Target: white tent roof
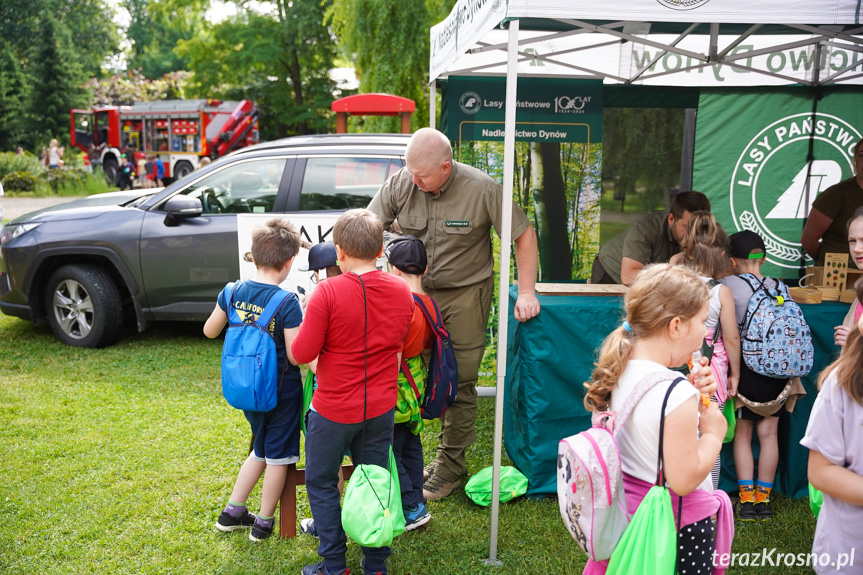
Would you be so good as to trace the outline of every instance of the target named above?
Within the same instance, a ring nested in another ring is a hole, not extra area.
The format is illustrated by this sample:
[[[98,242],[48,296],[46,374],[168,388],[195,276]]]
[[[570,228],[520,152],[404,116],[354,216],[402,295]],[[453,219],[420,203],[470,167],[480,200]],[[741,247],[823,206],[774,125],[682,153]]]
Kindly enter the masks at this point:
[[[600,5],[583,0],[460,0],[447,18],[431,29],[430,80],[451,75],[506,74],[506,31],[498,28],[510,19],[520,19],[518,66],[520,73],[560,75],[602,78],[607,83],[684,86],[714,86],[863,84],[863,31],[860,0],[752,0],[732,3],[715,0],[618,0]]]

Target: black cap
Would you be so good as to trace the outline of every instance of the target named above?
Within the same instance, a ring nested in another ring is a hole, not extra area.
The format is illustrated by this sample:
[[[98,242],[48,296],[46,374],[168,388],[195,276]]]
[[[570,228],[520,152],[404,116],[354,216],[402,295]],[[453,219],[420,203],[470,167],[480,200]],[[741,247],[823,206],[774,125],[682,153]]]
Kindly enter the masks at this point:
[[[765,245],[762,238],[756,233],[750,230],[745,230],[732,234],[729,239],[729,244],[728,255],[731,257],[745,259],[760,259],[765,257],[766,251]]]
[[[317,244],[312,247],[309,252],[308,265],[303,271],[307,271],[318,270],[337,265],[337,258],[334,244],[331,240],[323,243]]]
[[[415,275],[422,275],[425,271],[427,267],[427,256],[425,248],[422,242],[418,238],[408,235],[393,239],[385,249],[385,254],[390,264],[403,272]]]

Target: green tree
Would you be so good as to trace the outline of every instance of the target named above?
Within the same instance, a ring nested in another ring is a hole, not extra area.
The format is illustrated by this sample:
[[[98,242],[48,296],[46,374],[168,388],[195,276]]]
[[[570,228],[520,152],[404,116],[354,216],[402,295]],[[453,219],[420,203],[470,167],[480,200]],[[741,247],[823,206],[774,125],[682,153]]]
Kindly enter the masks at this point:
[[[126,34],[133,47],[127,62],[129,69],[140,69],[145,78],[154,79],[160,78],[169,72],[188,69],[189,60],[175,50],[179,41],[194,38],[205,26],[204,13],[209,3],[208,0],[171,0],[158,2],[151,0],[124,0],[123,4],[130,14],[130,23]]]
[[[37,139],[33,143],[53,137],[68,143],[69,137],[69,113],[72,108],[86,105],[87,101],[82,87],[86,79],[80,66],[72,55],[64,28],[49,16],[42,19],[32,62],[32,87],[30,106],[30,124],[33,128],[30,137]]]
[[[414,100],[418,104],[412,119],[413,129],[428,125],[428,74],[430,53],[429,42],[429,28],[445,17],[454,4],[454,0],[428,0],[410,3],[408,9],[402,0],[334,0],[326,15],[338,37],[344,58],[355,63],[361,93],[382,92],[391,93]],[[367,118],[360,129],[368,131],[398,132],[398,118]]]
[[[177,52],[184,57],[188,57],[193,75],[189,90],[200,97],[215,97],[255,100],[263,113],[260,122],[262,139],[271,139],[290,135],[327,132],[332,130],[331,105],[335,83],[328,77],[336,56],[335,41],[322,21],[326,3],[277,0],[269,3],[273,15],[243,9],[238,16],[214,26],[192,39],[179,42]]]
[[[7,42],[0,40],[0,150],[11,150],[23,143],[25,120],[25,106],[27,87],[26,78],[23,74],[17,58]]]
[[[27,71],[26,61],[38,40],[44,19],[51,18],[66,31],[69,45],[73,50],[66,56],[73,60],[87,75],[100,75],[107,58],[118,51],[120,36],[118,28],[113,21],[114,11],[105,0],[2,0],[0,4],[0,37],[9,43]]]
[[[603,115],[603,181],[614,181],[614,199],[620,201],[622,210],[627,195],[637,190],[643,193],[640,209],[650,210],[667,203],[669,189],[679,184],[680,178],[683,127],[685,110],[676,108],[605,108]]]

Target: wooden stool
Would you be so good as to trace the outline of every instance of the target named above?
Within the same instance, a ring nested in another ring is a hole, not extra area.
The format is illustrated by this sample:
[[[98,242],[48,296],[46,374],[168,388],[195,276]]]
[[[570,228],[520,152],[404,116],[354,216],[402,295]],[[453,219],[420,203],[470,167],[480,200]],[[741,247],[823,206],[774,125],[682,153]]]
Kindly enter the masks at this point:
[[[279,502],[279,516],[280,538],[292,538],[296,536],[297,530],[297,514],[296,510],[297,498],[296,488],[300,485],[305,485],[305,469],[296,469],[296,464],[290,464],[287,470],[287,474],[284,487]],[[342,465],[342,474],[345,481],[349,479],[353,471],[353,465]]]

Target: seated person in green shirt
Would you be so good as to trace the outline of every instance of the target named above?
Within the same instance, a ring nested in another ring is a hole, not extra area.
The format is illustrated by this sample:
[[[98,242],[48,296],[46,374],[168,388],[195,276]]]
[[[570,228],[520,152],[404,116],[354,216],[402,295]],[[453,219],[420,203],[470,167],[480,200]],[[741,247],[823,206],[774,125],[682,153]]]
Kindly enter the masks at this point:
[[[617,235],[602,246],[593,263],[591,283],[598,284],[616,284],[631,285],[640,269],[649,264],[668,262],[673,255],[680,251],[680,244],[692,213],[698,211],[710,211],[710,202],[704,194],[694,191],[688,191],[675,194],[670,210],[667,214],[660,211],[648,212],[633,222],[627,230]]]

